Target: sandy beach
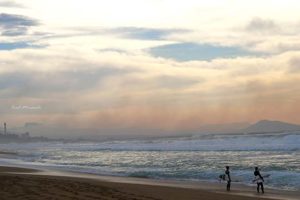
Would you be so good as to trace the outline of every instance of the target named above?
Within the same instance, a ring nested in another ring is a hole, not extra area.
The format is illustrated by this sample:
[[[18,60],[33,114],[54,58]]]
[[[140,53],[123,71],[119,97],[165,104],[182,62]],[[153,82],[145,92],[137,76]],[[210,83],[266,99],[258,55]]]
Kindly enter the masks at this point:
[[[240,187],[236,188],[230,193],[223,192],[220,187],[207,184],[201,184],[196,187],[191,184],[182,185],[171,182],[145,180],[136,178],[104,177],[90,175],[70,173],[58,172],[51,172],[15,167],[8,167],[2,166],[0,169],[0,200],[48,200],[52,199],[61,200],[90,200],[94,199],[109,200],[197,200],[201,199],[208,200],[238,200],[273,199],[297,199],[297,193],[286,193],[282,196],[274,194],[258,195],[242,189]]]

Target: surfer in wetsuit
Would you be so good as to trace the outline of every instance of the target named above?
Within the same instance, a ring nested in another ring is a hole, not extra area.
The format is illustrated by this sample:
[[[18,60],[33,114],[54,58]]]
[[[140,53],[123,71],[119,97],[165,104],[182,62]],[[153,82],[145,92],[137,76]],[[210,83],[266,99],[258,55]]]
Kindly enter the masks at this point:
[[[227,182],[227,191],[230,191],[231,182],[230,171],[229,170],[229,166],[226,166],[225,174]]]
[[[255,167],[254,176],[255,176],[255,180],[254,180],[257,184],[257,191],[259,194],[259,189],[260,187],[263,194],[264,192],[264,187],[263,185],[264,179],[261,175],[259,170],[258,167]]]

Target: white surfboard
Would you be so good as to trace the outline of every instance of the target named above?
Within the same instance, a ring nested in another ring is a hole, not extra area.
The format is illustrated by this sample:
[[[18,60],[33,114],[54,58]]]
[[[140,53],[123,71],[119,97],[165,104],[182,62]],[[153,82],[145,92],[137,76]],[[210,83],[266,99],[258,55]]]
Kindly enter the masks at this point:
[[[244,180],[243,177],[230,175],[232,183],[233,182],[242,182]],[[228,176],[224,174],[220,174],[222,175],[219,175],[219,181],[223,181],[227,182],[228,180]]]
[[[258,176],[254,178],[252,182],[255,183],[257,183],[262,182],[261,178]],[[264,179],[264,180],[270,177],[272,175],[270,174],[266,174],[262,176]]]

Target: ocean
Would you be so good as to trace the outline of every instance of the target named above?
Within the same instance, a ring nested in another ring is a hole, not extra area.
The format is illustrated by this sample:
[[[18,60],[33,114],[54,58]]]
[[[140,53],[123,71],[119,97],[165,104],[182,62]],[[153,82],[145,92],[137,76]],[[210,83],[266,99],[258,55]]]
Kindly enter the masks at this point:
[[[18,158],[9,162],[17,162],[34,166],[39,166],[78,172],[83,172],[101,175],[139,177],[157,179],[164,179],[188,181],[208,181],[217,182],[220,174],[224,173],[224,169],[226,165],[230,166],[232,175],[237,182],[248,185],[252,184],[254,167],[259,166],[262,175],[270,174],[270,177],[265,179],[265,187],[287,190],[300,190],[300,132],[289,133],[259,134],[250,134],[214,135],[168,138],[137,140],[107,141],[103,142],[81,142],[73,143],[51,142],[44,143],[12,144],[0,144],[0,150],[13,151],[18,152]]]

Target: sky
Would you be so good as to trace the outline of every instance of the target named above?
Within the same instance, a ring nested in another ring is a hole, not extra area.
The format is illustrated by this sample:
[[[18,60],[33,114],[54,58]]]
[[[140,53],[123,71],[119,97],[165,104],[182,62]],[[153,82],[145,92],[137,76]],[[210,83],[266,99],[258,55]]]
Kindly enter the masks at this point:
[[[141,134],[180,132],[197,132],[201,126],[209,124],[222,124],[240,122],[255,122],[262,119],[271,119],[300,124],[300,83],[300,2],[295,0],[266,0],[262,1],[228,0],[187,0],[183,1],[169,0],[112,0],[108,1],[96,0],[75,1],[69,0],[18,0],[14,1],[0,0],[0,118],[11,126],[22,126],[26,123],[32,122],[65,129],[94,130],[100,135],[108,133],[127,134],[134,132]]]

